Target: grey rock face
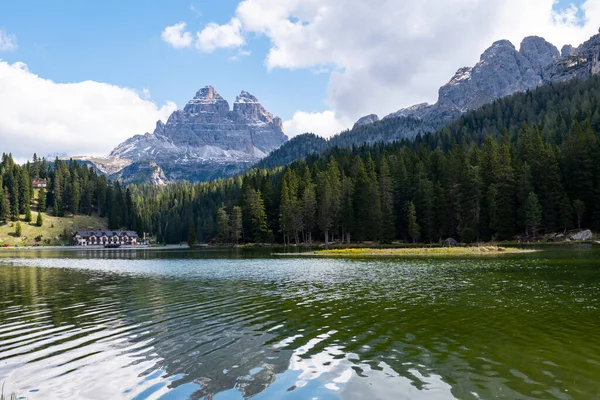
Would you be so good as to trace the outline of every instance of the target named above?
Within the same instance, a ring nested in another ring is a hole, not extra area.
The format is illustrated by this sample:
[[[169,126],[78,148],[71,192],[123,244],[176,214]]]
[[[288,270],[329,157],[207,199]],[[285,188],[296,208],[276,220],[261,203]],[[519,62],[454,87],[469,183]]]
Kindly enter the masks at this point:
[[[543,68],[553,63],[560,58],[561,55],[556,47],[541,37],[531,36],[523,40],[519,51],[531,64],[536,74],[541,75]]]
[[[375,114],[371,114],[361,118],[354,124],[354,128],[372,123],[379,121],[379,117]]]
[[[115,174],[111,175],[110,178],[114,180],[118,180],[125,184],[145,184],[162,185],[169,181],[160,166],[153,162],[141,161],[132,164],[124,168]]]
[[[585,230],[574,234],[571,234],[568,236],[570,240],[583,241],[592,240],[593,236],[592,232],[589,230]]]
[[[446,247],[453,247],[458,246],[459,243],[453,238],[448,238],[443,242],[443,246]]]
[[[238,172],[237,164],[243,166],[252,163],[282,145],[287,139],[283,132],[281,119],[275,117],[265,109],[254,96],[244,91],[237,97],[231,110],[228,102],[219,95],[212,86],[208,86],[199,90],[183,109],[175,111],[169,118],[166,124],[158,121],[153,134],[137,135],[120,144],[111,152],[111,156],[130,160],[135,163],[141,161],[155,161],[165,172],[169,179],[201,180],[207,177],[219,177]],[[185,168],[204,171],[200,175],[186,172]]]
[[[600,74],[600,34],[594,36],[577,48],[565,51],[566,56],[562,57],[554,63],[546,67],[543,72],[545,83],[560,82],[572,79],[585,79],[592,75]]]
[[[542,80],[539,71],[547,58],[546,54],[537,54],[548,50],[539,41],[524,39],[524,45],[527,52],[527,57],[517,50],[509,41],[503,40],[496,42],[482,54],[480,61],[471,69],[461,67],[450,81],[440,89],[439,94],[438,106],[445,108],[455,108],[463,112],[477,108],[498,98],[504,97],[519,91],[535,87],[541,84]],[[535,60],[535,67],[530,61]]]
[[[464,67],[459,69],[448,83],[439,89],[438,103],[431,105],[425,103],[402,109],[383,118],[411,117],[422,120],[424,125],[430,130],[438,129],[469,111],[500,98],[516,93],[532,89],[545,83],[559,82],[575,78],[584,79],[591,75],[600,73],[600,35],[596,35],[578,48],[567,46],[563,47],[561,55],[556,47],[540,37],[534,36],[523,39],[519,52],[508,40],[497,41],[481,55],[480,60],[474,67]],[[411,133],[401,134],[395,139],[410,138]]]
[[[561,56],[564,57],[568,57],[572,55],[578,50],[571,45],[564,45],[561,50]]]

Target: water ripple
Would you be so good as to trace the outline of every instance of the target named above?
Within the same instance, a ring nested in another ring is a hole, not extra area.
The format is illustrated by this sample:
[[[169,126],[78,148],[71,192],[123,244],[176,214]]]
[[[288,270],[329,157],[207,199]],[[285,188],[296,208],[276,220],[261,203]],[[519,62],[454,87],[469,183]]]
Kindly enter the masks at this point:
[[[426,399],[531,398],[588,399],[600,392],[600,344],[594,338],[600,326],[600,268],[594,251],[565,267],[564,257],[513,259],[344,261],[334,260],[226,259],[187,256],[177,259],[171,252],[163,258],[115,259],[109,261],[84,256],[56,258],[4,258],[0,264],[0,382],[28,399],[105,398],[217,398],[221,395],[246,398],[393,399]]]

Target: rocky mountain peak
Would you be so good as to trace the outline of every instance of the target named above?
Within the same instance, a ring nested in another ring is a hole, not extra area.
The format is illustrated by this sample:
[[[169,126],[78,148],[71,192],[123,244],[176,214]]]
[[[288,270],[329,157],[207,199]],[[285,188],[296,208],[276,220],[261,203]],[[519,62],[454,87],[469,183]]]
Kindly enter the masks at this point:
[[[572,55],[576,52],[577,49],[571,45],[564,45],[561,50],[561,56],[564,57],[568,57]]]
[[[183,110],[173,112],[166,123],[157,122],[154,134],[137,135],[122,143],[113,150],[111,156],[130,161],[134,166],[127,172],[131,177],[141,171],[146,175],[152,173],[157,183],[162,180],[162,170],[169,180],[183,179],[193,181],[213,179],[238,173],[284,143],[287,139],[283,132],[281,119],[274,117],[259,103],[258,99],[246,91],[242,91],[235,101],[231,110],[228,102],[209,85],[198,91],[192,100],[187,103]],[[161,170],[155,169],[156,164]]]
[[[216,90],[211,86],[206,86],[197,91],[197,92],[193,100],[201,100],[208,101],[223,100],[222,96],[216,92]]]
[[[233,107],[233,113],[239,118],[253,124],[266,124],[273,123],[274,119],[272,114],[267,111],[260,103],[256,97],[246,91],[242,91],[236,98]]]
[[[237,96],[234,104],[237,103],[259,103],[258,99],[254,96],[248,92],[244,90],[242,90],[240,94],[240,95]]]
[[[354,125],[353,129],[360,126],[365,125],[379,121],[379,119],[378,115],[374,114],[370,114],[359,119]]]
[[[515,46],[508,40],[499,40],[494,42],[490,47],[483,52],[480,58],[480,62],[491,62],[498,58],[503,56],[508,53],[513,53],[517,52]]]
[[[543,38],[536,36],[530,36],[523,39],[519,52],[530,62],[536,72],[541,73],[542,69],[556,61],[561,56],[557,48]]]
[[[468,80],[471,78],[472,70],[474,70],[470,67],[461,67],[463,68],[459,68],[451,80],[450,80],[448,84],[450,85],[454,85],[458,84],[463,81]]]
[[[184,113],[189,114],[211,114],[226,115],[230,110],[229,103],[219,94],[216,91],[212,86],[205,86],[198,91],[192,100],[190,100],[184,108]]]
[[[165,124],[160,120],[158,120],[156,124],[156,126],[154,132],[155,135],[160,135],[164,134]]]

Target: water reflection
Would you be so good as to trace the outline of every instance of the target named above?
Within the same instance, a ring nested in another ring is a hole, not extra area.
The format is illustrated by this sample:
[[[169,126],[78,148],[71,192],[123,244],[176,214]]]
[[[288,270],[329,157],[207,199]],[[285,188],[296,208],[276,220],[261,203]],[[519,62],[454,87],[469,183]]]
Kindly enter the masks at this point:
[[[171,253],[127,259],[121,256],[109,261],[87,255],[79,259],[70,253],[62,258],[15,258],[3,260],[0,269],[0,381],[29,399],[68,398],[196,398],[219,399],[260,398],[379,399],[524,398],[590,398],[600,391],[600,344],[592,340],[599,326],[599,267],[593,252],[579,264],[565,265],[562,257],[492,260],[366,261],[245,259],[229,260],[191,254],[175,257]]]

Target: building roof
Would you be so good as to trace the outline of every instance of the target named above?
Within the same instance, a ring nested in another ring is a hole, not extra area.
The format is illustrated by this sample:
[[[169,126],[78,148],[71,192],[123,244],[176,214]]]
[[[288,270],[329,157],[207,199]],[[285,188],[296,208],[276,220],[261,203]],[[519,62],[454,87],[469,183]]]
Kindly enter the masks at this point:
[[[77,231],[72,235],[76,237],[78,235],[84,238],[88,238],[93,236],[98,237],[104,237],[102,236],[112,237],[116,236],[123,237],[127,236],[130,237],[138,237],[137,233],[133,231],[123,231],[119,230],[115,231],[109,230],[103,230],[101,231]]]

